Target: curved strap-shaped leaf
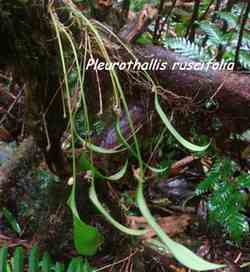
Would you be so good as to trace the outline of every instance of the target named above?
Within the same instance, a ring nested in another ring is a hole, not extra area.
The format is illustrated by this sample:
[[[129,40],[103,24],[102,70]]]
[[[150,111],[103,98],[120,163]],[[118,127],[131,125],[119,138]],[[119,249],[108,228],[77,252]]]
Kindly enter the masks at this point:
[[[122,178],[125,174],[127,170],[128,162],[127,160],[126,162],[122,168],[116,173],[110,176],[106,176],[101,173],[84,155],[85,154],[81,154],[80,159],[80,168],[83,172],[83,170],[88,171],[86,170],[91,170],[93,177],[111,181],[116,181]]]
[[[172,125],[164,112],[161,107],[159,102],[157,92],[155,87],[155,106],[156,110],[160,117],[163,122],[168,129],[171,133],[176,139],[176,140],[186,148],[192,151],[199,152],[205,151],[209,146],[211,144],[209,144],[205,146],[201,146],[195,145],[191,143],[182,137],[176,130]]]
[[[120,145],[115,148],[109,149],[105,148],[89,143],[85,141],[82,142],[86,145],[87,149],[88,148],[92,151],[97,153],[104,154],[114,154],[122,152],[126,150],[128,148],[117,149],[122,145]]]
[[[198,271],[207,271],[222,268],[226,266],[217,264],[206,261],[193,253],[193,252],[184,246],[176,242],[169,237],[158,224],[150,212],[146,204],[143,194],[143,180],[139,177],[135,177],[138,179],[137,202],[139,209],[149,225],[153,228],[157,235],[163,243],[164,245],[173,255],[180,263],[189,268]]]
[[[146,235],[147,231],[145,230],[137,230],[128,228],[121,224],[112,217],[106,210],[102,205],[99,200],[96,193],[95,186],[94,182],[92,182],[89,192],[89,197],[92,202],[95,206],[108,221],[115,227],[122,232],[129,235],[137,236]]]

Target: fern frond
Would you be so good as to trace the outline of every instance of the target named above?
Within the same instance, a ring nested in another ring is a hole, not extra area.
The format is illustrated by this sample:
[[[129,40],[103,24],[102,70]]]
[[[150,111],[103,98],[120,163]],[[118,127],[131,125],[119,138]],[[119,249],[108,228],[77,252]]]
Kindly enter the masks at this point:
[[[234,164],[229,160],[225,160],[223,161],[217,160],[210,171],[208,177],[200,183],[196,190],[196,194],[199,195],[206,192],[211,192],[208,200],[209,218],[210,223],[212,222],[216,222],[221,225],[230,236],[232,238],[237,241],[241,240],[244,234],[248,233],[249,227],[245,214],[244,216],[245,209],[247,202],[244,192],[241,191],[242,188],[246,188],[250,186],[250,175],[243,174],[236,178],[232,182],[232,178],[234,173]]]
[[[206,21],[203,21],[199,23],[200,29],[205,32],[205,33],[208,37],[208,40],[213,44],[217,46],[224,43],[224,36],[222,31],[214,24],[210,22]]]
[[[197,186],[196,191],[196,195],[200,195],[208,192],[212,189],[215,189],[219,181],[220,175],[220,168],[221,166],[219,161],[216,161],[213,166],[209,172],[209,174],[206,179],[205,179]]]
[[[229,12],[224,11],[220,11],[215,13],[219,16],[219,18],[227,22],[228,26],[231,28],[235,28],[237,25],[237,17],[231,13]]]
[[[239,61],[243,68],[250,70],[250,55],[249,50],[245,49],[241,49],[240,52]]]
[[[177,53],[183,55],[181,56],[187,57],[194,60],[203,61],[207,61],[211,60],[211,57],[207,51],[202,47],[200,47],[196,44],[189,41],[184,38],[178,37],[179,38],[174,38],[166,40],[165,41],[164,46],[165,44],[165,47],[172,49]]]
[[[250,175],[246,174],[243,174],[239,176],[236,179],[236,181],[240,189],[250,188]]]

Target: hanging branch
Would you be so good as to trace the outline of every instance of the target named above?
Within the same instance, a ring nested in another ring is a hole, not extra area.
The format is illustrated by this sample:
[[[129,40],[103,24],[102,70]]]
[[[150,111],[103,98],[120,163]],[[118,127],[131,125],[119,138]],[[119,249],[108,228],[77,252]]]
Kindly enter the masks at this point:
[[[199,13],[199,9],[201,1],[199,0],[195,0],[193,11],[193,12],[190,23],[187,29],[186,33],[186,37],[188,37],[188,39],[192,42],[194,41],[196,25],[195,26],[195,21],[198,20]]]
[[[248,15],[250,11],[250,2],[248,2],[245,13],[243,17],[242,23],[241,26],[238,40],[237,45],[235,56],[235,60],[234,61],[235,65],[235,69],[237,69],[239,66],[239,59],[240,49],[242,44],[242,40],[245,27],[248,17]]]

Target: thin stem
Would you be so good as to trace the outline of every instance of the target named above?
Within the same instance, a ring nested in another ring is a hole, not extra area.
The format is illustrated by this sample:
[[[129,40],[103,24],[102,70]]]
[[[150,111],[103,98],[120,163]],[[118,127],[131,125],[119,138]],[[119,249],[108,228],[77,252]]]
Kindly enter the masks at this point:
[[[166,24],[168,24],[168,20],[170,16],[176,5],[177,1],[178,0],[173,0],[173,3],[170,9],[163,22],[160,28],[157,38],[157,40],[160,38]]]
[[[234,64],[235,62],[235,69],[238,68],[239,64],[239,58],[240,50],[242,43],[243,35],[245,27],[248,17],[248,15],[250,11],[250,2],[248,2],[245,13],[243,17],[243,18],[240,30],[237,46],[236,50]]]
[[[215,0],[211,0],[208,6],[207,7],[207,8],[204,12],[199,18],[199,21],[201,21],[205,19],[208,14],[210,9],[213,4],[214,4]],[[218,3],[219,1],[219,0],[216,2]],[[215,10],[216,12],[216,7]]]
[[[165,0],[161,0],[160,2],[158,14],[155,25],[153,40],[155,43],[157,40],[159,27],[160,25],[161,16],[163,11],[164,5]]]
[[[198,20],[199,16],[199,9],[201,1],[202,0],[195,0],[193,12],[190,22],[190,23],[187,29],[186,33],[186,37],[188,37],[188,39],[192,42],[194,41],[195,35],[195,30],[196,28],[195,21]]]

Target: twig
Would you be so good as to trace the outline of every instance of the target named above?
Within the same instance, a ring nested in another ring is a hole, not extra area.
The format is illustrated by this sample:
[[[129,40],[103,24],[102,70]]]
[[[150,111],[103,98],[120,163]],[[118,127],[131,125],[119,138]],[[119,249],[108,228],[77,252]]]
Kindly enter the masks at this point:
[[[122,263],[123,263],[128,260],[133,256],[136,254],[137,254],[138,250],[136,250],[128,256],[116,262],[102,267],[95,270],[96,272],[106,270],[106,269]]]
[[[0,125],[3,124],[3,123],[6,119],[9,114],[10,114],[12,110],[15,106],[19,100],[22,96],[23,92],[23,88],[16,97],[12,104],[10,106],[5,114],[1,119],[0,121]]]

